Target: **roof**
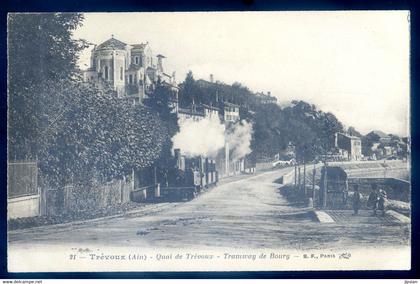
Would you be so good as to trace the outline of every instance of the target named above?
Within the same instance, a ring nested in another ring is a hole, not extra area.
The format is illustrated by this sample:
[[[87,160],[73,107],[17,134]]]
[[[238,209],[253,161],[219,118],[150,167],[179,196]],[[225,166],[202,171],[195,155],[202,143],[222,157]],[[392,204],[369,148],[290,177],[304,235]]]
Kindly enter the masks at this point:
[[[176,89],[180,89],[179,88],[176,84],[172,84],[165,81],[163,81],[162,84],[169,86]]]
[[[96,50],[97,49],[103,49],[120,50],[125,50],[125,47],[128,45],[114,38],[111,38],[97,46]]]
[[[360,137],[348,135],[349,134],[338,133],[338,135],[341,135],[350,139],[354,139],[361,140],[361,138]]]
[[[144,50],[145,46],[146,48],[147,43],[142,43],[140,44],[131,44],[131,46],[133,49],[137,49]]]
[[[217,107],[204,104],[202,104],[203,107],[209,109],[211,109],[219,111],[219,108]]]
[[[374,130],[369,133],[370,135],[370,133],[378,135],[380,138],[385,138],[389,137],[387,134],[379,130]]]
[[[178,113],[186,114],[196,116],[200,116],[204,117],[204,113],[202,112],[196,111],[190,110],[192,109],[178,108]]]
[[[239,107],[239,105],[228,102],[224,102],[224,105],[229,106]]]

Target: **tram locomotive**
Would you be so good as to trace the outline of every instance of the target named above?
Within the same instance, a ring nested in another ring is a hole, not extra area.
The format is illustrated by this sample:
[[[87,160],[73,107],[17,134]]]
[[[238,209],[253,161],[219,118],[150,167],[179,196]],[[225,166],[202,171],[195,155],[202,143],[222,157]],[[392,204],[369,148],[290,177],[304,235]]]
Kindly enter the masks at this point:
[[[178,172],[172,174],[166,187],[162,187],[162,195],[168,200],[189,200],[193,198],[203,190],[217,184],[218,180],[218,173],[216,170],[216,164],[214,159],[207,158],[200,156],[191,158],[180,155],[180,151],[176,149],[175,154],[177,161]]]

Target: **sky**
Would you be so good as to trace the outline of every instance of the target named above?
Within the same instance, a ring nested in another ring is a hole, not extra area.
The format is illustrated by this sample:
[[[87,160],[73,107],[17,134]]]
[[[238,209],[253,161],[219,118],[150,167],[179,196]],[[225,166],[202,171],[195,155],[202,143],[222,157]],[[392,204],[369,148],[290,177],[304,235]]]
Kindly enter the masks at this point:
[[[353,126],[363,134],[376,130],[406,136],[409,132],[409,55],[410,27],[408,11],[360,11],[342,12],[227,12],[173,13],[86,13],[83,26],[74,32],[74,36],[98,45],[112,36],[128,44],[149,42],[154,54],[163,54],[166,58],[164,64],[165,71],[170,74],[175,70],[177,82],[182,82],[190,69],[196,79],[208,79],[211,73],[215,79],[227,83],[240,82],[254,91],[269,91],[282,103],[298,100],[303,100],[314,104],[323,111],[331,111],[346,127]],[[87,49],[80,58],[80,65],[83,70],[88,67],[90,53]]]

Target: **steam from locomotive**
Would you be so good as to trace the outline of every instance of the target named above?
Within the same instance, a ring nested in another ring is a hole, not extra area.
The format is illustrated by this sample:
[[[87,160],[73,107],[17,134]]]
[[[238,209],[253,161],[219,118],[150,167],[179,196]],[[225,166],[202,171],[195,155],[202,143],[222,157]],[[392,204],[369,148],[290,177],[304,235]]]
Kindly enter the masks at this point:
[[[232,128],[227,130],[226,139],[229,144],[230,148],[232,151],[231,157],[233,161],[238,160],[244,157],[251,152],[251,143],[252,135],[253,131],[252,124],[243,120],[239,123],[234,124]]]
[[[224,147],[226,142],[227,142],[232,153],[232,159],[235,160],[240,159],[251,152],[250,148],[253,129],[252,128],[252,124],[245,121],[238,122],[227,127],[216,117],[212,117],[199,120],[199,121],[188,120],[180,125],[180,130],[173,138],[173,149],[181,149],[182,153],[187,157],[201,156],[214,158],[220,150]]]

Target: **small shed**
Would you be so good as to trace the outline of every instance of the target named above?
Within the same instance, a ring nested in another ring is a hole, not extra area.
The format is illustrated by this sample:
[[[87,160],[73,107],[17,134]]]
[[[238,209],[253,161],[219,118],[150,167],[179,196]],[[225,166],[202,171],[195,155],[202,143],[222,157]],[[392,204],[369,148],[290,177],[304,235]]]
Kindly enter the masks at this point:
[[[345,208],[347,203],[348,191],[348,179],[347,174],[341,167],[335,166],[327,166],[322,168],[321,174],[320,189],[320,203],[321,207],[325,208],[336,209]]]

